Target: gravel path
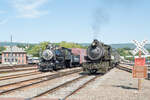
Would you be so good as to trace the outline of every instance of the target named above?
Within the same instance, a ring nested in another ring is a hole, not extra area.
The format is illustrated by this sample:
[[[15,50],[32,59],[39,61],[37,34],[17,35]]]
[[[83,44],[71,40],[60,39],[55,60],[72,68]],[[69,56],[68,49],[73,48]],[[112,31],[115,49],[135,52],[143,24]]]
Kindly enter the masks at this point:
[[[28,98],[26,97],[30,98],[34,96],[36,96],[36,95],[48,90],[49,89],[53,88],[54,87],[67,81],[69,81],[76,78],[80,76],[80,74],[76,74],[78,73],[70,75],[69,75],[59,78],[54,79],[43,83],[41,84],[36,85],[32,87],[26,89],[22,89],[14,92],[12,93],[7,94],[0,96],[1,97],[18,97],[21,98],[19,97],[24,98]]]
[[[150,80],[147,80],[143,79],[142,82],[142,90],[139,92],[138,93],[137,86],[137,79],[133,79],[132,76],[132,74],[115,68],[116,69],[112,69],[110,72],[103,76],[97,79],[93,82],[92,82],[84,88],[79,91],[74,95],[69,97],[68,100],[102,100],[150,100]]]

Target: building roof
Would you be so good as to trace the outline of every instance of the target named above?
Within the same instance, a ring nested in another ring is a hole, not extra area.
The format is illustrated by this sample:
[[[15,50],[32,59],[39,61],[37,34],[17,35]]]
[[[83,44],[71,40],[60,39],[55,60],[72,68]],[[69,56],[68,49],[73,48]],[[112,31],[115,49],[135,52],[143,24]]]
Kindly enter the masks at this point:
[[[11,51],[11,47],[9,46],[5,48],[7,49],[3,51],[4,53],[7,52],[12,52],[10,51],[14,52],[18,53],[18,52],[22,53],[26,53],[26,51],[22,48],[18,48],[17,46],[13,46]]]

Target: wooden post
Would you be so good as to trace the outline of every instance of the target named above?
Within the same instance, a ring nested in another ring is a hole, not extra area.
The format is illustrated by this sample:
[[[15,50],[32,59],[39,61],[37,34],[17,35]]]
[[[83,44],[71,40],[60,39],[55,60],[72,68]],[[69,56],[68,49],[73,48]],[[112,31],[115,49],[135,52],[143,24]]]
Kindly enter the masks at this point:
[[[141,49],[139,52],[139,58],[141,58]]]
[[[140,92],[141,88],[141,79],[139,77],[138,82],[138,89]]]
[[[141,80],[139,77],[138,82],[138,91],[142,90],[141,89],[141,83],[142,85]],[[139,58],[141,58],[141,49],[139,52]]]

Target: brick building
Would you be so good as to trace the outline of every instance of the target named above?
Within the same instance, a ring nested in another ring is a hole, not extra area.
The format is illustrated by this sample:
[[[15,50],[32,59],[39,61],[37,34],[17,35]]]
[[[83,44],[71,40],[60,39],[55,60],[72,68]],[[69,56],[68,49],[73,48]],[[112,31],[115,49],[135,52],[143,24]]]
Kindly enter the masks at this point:
[[[17,46],[13,46],[12,49],[12,51],[10,47],[6,47],[6,50],[2,52],[2,64],[27,64],[26,58],[27,60],[27,54],[25,50],[24,52],[24,49],[16,47]]]

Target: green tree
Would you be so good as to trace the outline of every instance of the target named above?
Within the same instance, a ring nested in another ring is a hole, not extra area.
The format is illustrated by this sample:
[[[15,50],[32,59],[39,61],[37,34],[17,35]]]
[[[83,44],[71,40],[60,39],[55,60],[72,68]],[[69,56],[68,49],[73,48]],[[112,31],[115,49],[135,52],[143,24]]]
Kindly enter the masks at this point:
[[[129,51],[132,49],[128,48],[118,48],[117,50],[120,55],[123,56],[132,56],[132,53]]]
[[[24,44],[17,44],[17,47],[20,48],[25,48],[27,46]]]
[[[31,47],[30,47],[26,50],[28,54],[30,54],[34,56],[35,57],[39,57],[39,53],[45,49],[46,47],[50,42],[45,41],[47,42],[42,42],[38,45],[31,45]]]
[[[46,42],[41,42],[40,44],[36,45],[30,45],[28,49],[26,49],[27,53],[33,55],[35,57],[39,57],[39,53],[43,51],[44,49],[45,51],[46,46],[51,42],[48,41],[44,41]],[[61,47],[70,48],[88,48],[83,46],[82,46],[76,43],[69,42],[63,41],[59,43],[54,43],[52,44],[57,45]]]
[[[57,44],[60,45],[58,46],[69,48],[88,48],[83,46],[82,46],[76,43],[69,42],[63,41]]]
[[[4,51],[6,48],[1,46],[0,48],[0,52]]]

